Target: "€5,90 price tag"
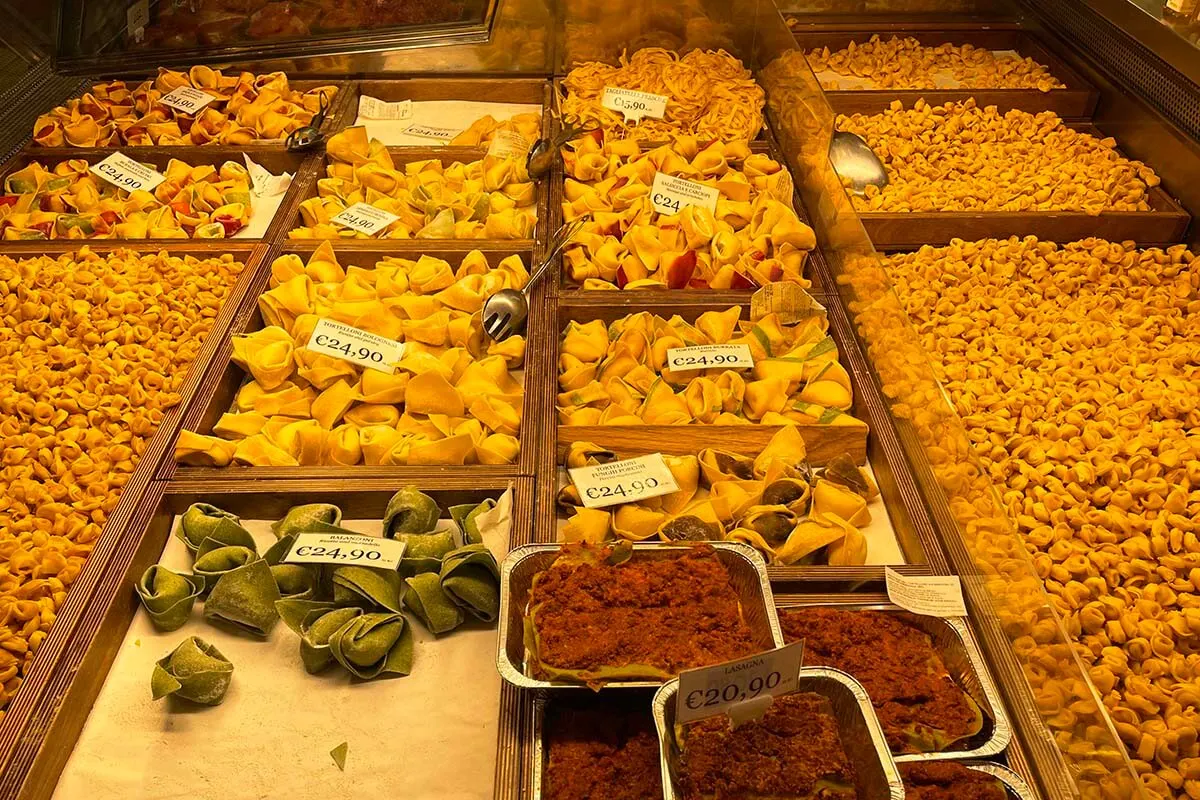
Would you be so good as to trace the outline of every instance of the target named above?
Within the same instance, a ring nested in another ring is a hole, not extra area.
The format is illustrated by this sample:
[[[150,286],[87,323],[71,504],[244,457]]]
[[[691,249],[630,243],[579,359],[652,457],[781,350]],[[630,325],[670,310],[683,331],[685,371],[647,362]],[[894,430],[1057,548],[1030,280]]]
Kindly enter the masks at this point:
[[[667,353],[667,368],[673,371],[683,371],[716,368],[730,369],[751,368],[755,365],[749,345],[739,344],[717,344],[715,345],[699,345],[677,348],[668,348]]]
[[[661,454],[657,453],[640,457],[593,466],[568,469],[569,474],[579,493],[585,507],[595,508],[637,501],[672,493],[680,488]]]
[[[330,221],[361,232],[369,236],[373,236],[399,219],[398,216],[363,202],[358,202],[350,206],[338,214],[330,218]]]
[[[655,175],[651,189],[651,201],[655,210],[664,214],[678,214],[683,208],[694,205],[706,208],[711,212],[715,212],[720,193],[716,188],[692,181],[658,172]]]
[[[614,87],[605,87],[602,96],[602,107],[622,113],[626,119],[640,120],[643,116],[660,119],[664,117],[669,97],[661,95],[645,92]]]
[[[681,724],[728,712],[735,706],[796,691],[803,660],[804,643],[802,641],[750,657],[680,673],[675,722]],[[759,706],[759,717],[769,703],[763,700]]]
[[[138,162],[117,151],[91,167],[90,172],[119,188],[130,192],[138,190],[150,191],[166,180],[166,176],[146,165]]]
[[[159,102],[163,104],[188,114],[194,115],[216,100],[215,96],[189,86],[180,86],[160,98]]]
[[[394,373],[395,365],[403,356],[405,344],[329,319],[319,319],[305,347],[309,350],[343,360],[390,375]]]
[[[361,566],[386,569],[396,569],[406,549],[406,542],[385,538],[355,534],[323,533],[300,533],[284,561],[288,563],[324,563]]]

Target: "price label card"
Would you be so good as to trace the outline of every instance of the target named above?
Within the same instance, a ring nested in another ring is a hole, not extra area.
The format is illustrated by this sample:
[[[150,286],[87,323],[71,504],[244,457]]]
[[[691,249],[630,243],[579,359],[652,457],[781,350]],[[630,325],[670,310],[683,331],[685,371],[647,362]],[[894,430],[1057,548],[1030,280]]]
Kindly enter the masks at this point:
[[[306,345],[308,350],[324,354],[390,375],[394,373],[395,365],[403,356],[405,344],[329,319],[319,319]]]
[[[651,189],[651,198],[654,209],[662,214],[677,214],[685,207],[695,205],[707,208],[711,213],[715,211],[720,192],[716,188],[692,181],[658,172],[654,178]]]
[[[273,175],[270,171],[253,161],[249,156],[244,154],[244,158],[247,170],[252,182],[253,191],[257,196],[268,197],[275,196],[284,192],[289,187],[293,177],[289,172],[282,175]]]
[[[413,102],[409,100],[394,102],[386,102],[373,97],[362,95],[359,100],[358,117],[376,120],[405,120],[411,118],[413,114]]]
[[[767,284],[752,295],[750,320],[756,321],[769,314],[776,314],[782,324],[791,324],[816,315],[825,315],[827,310],[804,289],[793,283],[776,282]]]
[[[682,371],[715,368],[725,368],[730,369],[751,368],[755,365],[749,345],[739,344],[719,344],[717,345],[700,345],[677,348],[668,348],[667,353],[667,368],[673,371]]]
[[[159,102],[163,104],[188,114],[196,114],[208,105],[215,101],[217,97],[189,86],[180,86],[160,98]]]
[[[800,641],[780,648],[742,659],[680,673],[677,696],[676,723],[685,723],[724,713],[730,713],[731,709],[739,704],[752,703],[761,698],[778,696],[796,691],[803,660],[804,641]],[[763,712],[769,703],[764,701],[759,706]]]
[[[889,567],[885,571],[888,597],[896,605],[915,614],[939,617],[966,617],[966,611],[960,579],[956,576],[904,576]]]
[[[407,127],[404,131],[405,134],[424,138],[428,138],[448,142],[458,135],[461,131],[457,129],[442,128],[419,124],[414,124]]]
[[[498,158],[513,158],[524,159],[530,147],[530,143],[525,140],[517,131],[499,130],[494,133],[493,138],[489,146],[488,155]]]
[[[373,236],[399,219],[396,215],[363,202],[359,202],[352,205],[330,219],[330,221],[361,232],[369,236]]]
[[[150,23],[149,4],[148,0],[138,0],[127,8],[126,14],[128,35],[136,41],[141,41],[144,35],[144,29]]]
[[[129,191],[141,190],[152,191],[167,178],[149,166],[140,163],[116,151],[100,162],[89,168],[90,172],[119,188]]]
[[[602,97],[602,107],[622,113],[627,120],[631,119],[637,121],[644,117],[648,117],[660,119],[665,116],[666,106],[670,98],[666,96],[645,92],[614,87],[605,87]]]
[[[393,570],[397,568],[406,548],[406,543],[390,539],[365,535],[330,533],[300,533],[284,561],[288,563],[328,563],[342,566],[351,565]]]
[[[774,185],[772,193],[773,198],[791,208],[793,204],[794,192],[794,183],[790,173],[786,168],[782,168],[782,174],[778,181]]]
[[[573,468],[568,471],[585,507],[596,508],[637,501],[667,494],[678,491],[679,487],[661,454],[652,454],[635,458],[589,467]]]

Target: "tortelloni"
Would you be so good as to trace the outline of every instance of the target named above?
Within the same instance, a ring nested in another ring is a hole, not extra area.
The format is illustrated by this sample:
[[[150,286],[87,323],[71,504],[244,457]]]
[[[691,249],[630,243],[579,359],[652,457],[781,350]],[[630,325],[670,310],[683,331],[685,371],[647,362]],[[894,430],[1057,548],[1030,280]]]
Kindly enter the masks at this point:
[[[691,324],[678,315],[668,319],[642,311],[606,325],[602,320],[569,323],[562,336],[558,366],[557,408],[560,425],[797,424],[866,425],[848,413],[854,399],[849,373],[839,364],[837,346],[828,334],[828,319],[818,314],[791,325],[782,325],[773,313],[752,322],[739,320],[743,309],[735,306],[723,311],[705,311]],[[720,368],[675,370],[667,368],[669,349],[708,344],[742,344],[748,346],[755,362],[752,370]]]
[[[523,365],[526,341],[518,335],[496,344],[483,336],[480,311],[487,297],[504,288],[522,289],[530,277],[519,256],[507,256],[493,268],[480,251],[469,252],[455,270],[442,259],[385,257],[373,268],[341,267],[327,242],[305,263],[295,254],[279,256],[271,266],[270,288],[258,300],[265,327],[233,338],[233,361],[249,374],[229,410],[214,425],[211,436],[183,431],[175,453],[179,463],[203,465],[302,466],[508,464],[518,457],[524,392],[521,380],[512,373]],[[405,344],[391,374],[310,350],[306,347],[319,320],[332,320]]]
[[[351,127],[331,137],[326,148],[328,156],[327,177],[317,180],[317,195],[300,203],[301,226],[288,233],[291,239],[366,238],[366,234],[330,220],[354,203],[366,203],[399,217],[374,238],[485,239],[532,239],[535,226],[537,194],[522,159],[485,156],[479,161],[444,163],[439,159],[412,161],[397,168],[385,146],[377,140],[368,140],[365,127]]]
[[[80,147],[220,144],[235,146],[282,139],[295,130],[309,124],[322,105],[329,106],[338,90],[333,84],[300,91],[292,88],[285,73],[275,72],[258,75],[246,72],[231,76],[205,66],[194,66],[185,73],[160,67],[158,76],[132,87],[120,80],[94,84],[85,95],[36,118],[33,134],[34,144],[50,147]],[[189,114],[161,103],[160,98],[185,85],[217,98],[195,114]]]
[[[672,145],[641,152],[636,141],[585,137],[564,152],[566,176],[563,212],[566,221],[591,215],[564,254],[564,271],[571,281],[584,289],[670,289],[703,288],[745,290],[780,280],[810,286],[802,274],[807,255],[815,246],[815,232],[797,217],[792,204],[793,182],[785,167],[765,154],[752,152],[747,141],[713,142],[704,147],[693,137],[681,137]],[[652,189],[658,172],[709,186],[718,192],[714,211],[703,205],[684,206],[675,214],[657,212],[652,201]]]
[[[246,226],[251,218],[252,196],[247,168],[229,160],[217,167],[212,165],[192,166],[172,158],[163,172],[167,178],[152,191],[120,189],[90,172],[88,160],[72,159],[56,163],[51,170],[36,161],[6,176],[0,202],[0,229],[5,240],[78,239],[203,238],[227,238]]]
[[[490,145],[498,132],[507,131],[518,134],[528,143],[534,143],[541,135],[541,115],[537,113],[516,114],[505,120],[497,120],[489,114],[476,119],[469,126],[454,137],[448,144],[452,146],[483,147]]]
[[[853,566],[867,562],[867,541],[860,529],[871,522],[868,505],[880,494],[870,474],[856,466],[848,455],[839,456],[815,475],[806,463],[806,446],[795,425],[781,428],[763,451],[754,457],[715,448],[702,449],[697,455],[663,456],[680,489],[670,494],[609,508],[585,509],[573,484],[567,484],[558,493],[559,509],[569,517],[559,531],[565,542],[644,541],[736,541],[754,546],[772,564],[780,566],[818,564]],[[616,459],[614,454],[588,442],[574,442],[566,455],[567,468],[600,465]]]

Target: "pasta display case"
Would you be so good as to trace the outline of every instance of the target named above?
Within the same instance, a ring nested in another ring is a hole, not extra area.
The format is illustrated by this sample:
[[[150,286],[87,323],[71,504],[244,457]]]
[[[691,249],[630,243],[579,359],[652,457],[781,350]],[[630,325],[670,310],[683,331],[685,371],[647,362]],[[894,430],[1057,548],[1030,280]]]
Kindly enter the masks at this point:
[[[1200,787],[1195,678],[1195,312],[1200,264],[1192,249],[1200,154],[1189,106],[1130,89],[1129,64],[1061,21],[1068,0],[1034,6],[953,2],[612,4],[204,2],[118,7],[64,3],[57,64],[86,77],[74,92],[40,96],[37,119],[0,168],[1,375],[0,798],[163,797],[659,798],[746,797],[1111,799],[1189,797]],[[848,140],[878,173],[864,184],[842,155]],[[1138,63],[1200,98],[1184,74],[1148,58]]]

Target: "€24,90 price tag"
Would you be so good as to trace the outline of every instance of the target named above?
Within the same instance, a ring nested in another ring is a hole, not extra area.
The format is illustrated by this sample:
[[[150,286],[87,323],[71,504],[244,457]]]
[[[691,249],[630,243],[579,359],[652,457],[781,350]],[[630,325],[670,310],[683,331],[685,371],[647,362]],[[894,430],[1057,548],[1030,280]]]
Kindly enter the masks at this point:
[[[330,218],[330,221],[361,232],[369,236],[373,236],[398,220],[398,216],[364,202],[358,202],[350,206],[338,214]]]
[[[796,691],[803,660],[804,643],[802,641],[750,657],[680,673],[675,722],[681,724],[724,713],[730,713],[732,707],[747,703],[756,704],[758,713],[749,716],[761,716],[769,702],[752,703],[760,698],[772,697]]]
[[[602,107],[622,113],[627,119],[639,120],[643,117],[648,117],[660,119],[664,117],[669,97],[661,95],[645,92],[614,87],[605,87],[602,96]]]
[[[679,487],[661,454],[658,453],[594,466],[568,469],[569,474],[579,493],[585,507],[595,508],[637,501],[667,494],[678,491]]]
[[[408,126],[403,132],[408,135],[439,140],[447,143],[460,133],[462,130],[437,127],[419,124],[414,124]]]
[[[159,102],[163,104],[188,114],[194,115],[216,100],[215,96],[189,86],[180,86],[160,98]]]
[[[677,348],[668,348],[667,353],[667,368],[673,371],[683,371],[716,368],[731,369],[750,368],[754,367],[754,360],[749,346],[742,344],[717,344],[715,345],[700,345]]]
[[[405,344],[329,319],[319,319],[305,347],[309,350],[337,358],[390,375],[394,373],[395,365],[403,356]]]
[[[341,565],[351,565],[395,570],[402,558],[406,548],[405,542],[385,538],[355,534],[323,533],[300,533],[283,562],[290,563],[327,563]]]
[[[146,165],[138,162],[117,151],[91,167],[90,172],[119,188],[130,192],[138,190],[150,191],[166,180],[166,176]]]
[[[651,198],[654,209],[662,214],[677,214],[686,207],[694,205],[706,208],[711,212],[715,212],[719,196],[719,190],[703,184],[659,172],[655,174],[651,190]]]

